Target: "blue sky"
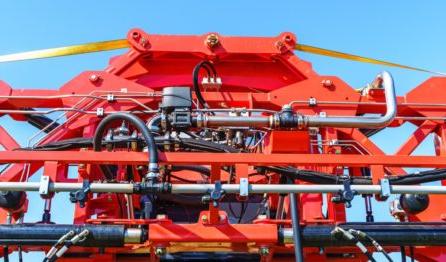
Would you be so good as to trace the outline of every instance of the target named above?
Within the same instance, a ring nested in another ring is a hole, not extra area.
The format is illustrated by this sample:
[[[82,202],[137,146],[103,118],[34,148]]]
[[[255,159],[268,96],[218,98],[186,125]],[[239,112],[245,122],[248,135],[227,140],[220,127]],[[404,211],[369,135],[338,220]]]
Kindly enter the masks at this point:
[[[444,12],[446,5],[443,1],[366,1],[310,1],[306,3],[294,1],[194,1],[67,1],[29,0],[25,1],[1,1],[0,6],[0,54],[2,54],[95,41],[124,38],[129,28],[138,27],[149,33],[166,34],[201,34],[212,31],[227,35],[274,36],[284,31],[290,31],[296,34],[299,42],[358,54],[440,71],[446,71],[444,45],[446,41]],[[110,57],[123,51],[99,53],[52,59],[0,64],[0,78],[15,88],[57,88],[81,72],[87,70],[101,69],[105,67]],[[321,75],[337,75],[354,87],[362,87],[384,68],[394,75],[398,95],[402,95],[428,78],[430,74],[339,60],[307,54],[297,53],[300,57],[312,62],[314,69]],[[389,153],[393,153],[414,128],[406,126],[397,130],[390,130],[376,136],[375,141]],[[0,121],[0,125],[7,127],[23,145],[36,129],[3,117]],[[43,203],[35,194],[31,200],[29,222],[39,219]],[[63,212],[54,212],[53,219],[60,223],[69,221]],[[61,210],[68,198],[59,195],[54,208]],[[432,154],[432,147],[424,146],[415,153],[420,154]],[[387,204],[381,203],[374,209],[387,210]],[[363,216],[351,214],[352,220],[362,220]],[[377,220],[389,220],[388,215],[378,215]],[[362,205],[362,199],[353,205]],[[34,261],[30,257],[25,261]]]

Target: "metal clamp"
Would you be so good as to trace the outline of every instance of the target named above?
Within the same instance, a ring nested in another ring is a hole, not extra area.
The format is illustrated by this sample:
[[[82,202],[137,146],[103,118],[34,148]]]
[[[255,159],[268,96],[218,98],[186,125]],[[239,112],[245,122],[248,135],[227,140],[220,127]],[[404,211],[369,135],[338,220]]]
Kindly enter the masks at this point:
[[[107,95],[107,101],[110,102],[114,102],[115,100],[114,94],[110,93],[108,94]]]
[[[391,188],[389,180],[390,179],[384,178],[380,180],[381,191],[380,195],[382,196],[380,197],[386,198],[390,197],[391,193]]]
[[[82,189],[78,190],[74,192],[70,192],[70,201],[73,203],[79,202],[79,206],[82,208],[85,207],[85,203],[87,199],[88,194],[91,190],[90,189],[90,185],[89,180],[84,180],[83,183]]]
[[[49,191],[50,181],[50,177],[48,176],[44,176],[42,175],[40,180],[39,193],[42,196],[48,196],[50,192]]]
[[[313,97],[310,97],[308,101],[308,103],[310,107],[314,107],[317,106],[317,99]]]
[[[96,109],[96,114],[99,118],[100,117],[104,116],[104,108],[100,107]]]
[[[248,178],[240,178],[240,191],[239,195],[242,197],[247,197],[249,194],[249,182]]]

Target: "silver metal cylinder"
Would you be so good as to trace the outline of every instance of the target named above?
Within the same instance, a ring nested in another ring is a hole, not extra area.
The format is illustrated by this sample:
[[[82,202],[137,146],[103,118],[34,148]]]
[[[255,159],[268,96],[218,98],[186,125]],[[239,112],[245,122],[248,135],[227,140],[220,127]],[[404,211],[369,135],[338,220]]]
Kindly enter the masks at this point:
[[[239,127],[249,127],[254,128],[271,127],[271,117],[267,116],[211,116],[203,114],[199,114],[193,118],[193,122],[195,122],[197,127],[232,127],[230,126]]]
[[[388,125],[393,121],[397,114],[397,107],[395,91],[394,86],[393,79],[390,73],[383,71],[378,77],[382,77],[385,95],[386,103],[386,112],[384,116],[378,117],[369,117],[365,116],[359,117],[330,117],[310,116],[306,116],[307,122],[308,127],[339,127],[360,128],[364,128],[375,129],[384,127]]]
[[[143,233],[142,229],[136,228],[126,228],[124,234],[124,243],[127,244],[137,244],[142,242],[142,235]]]

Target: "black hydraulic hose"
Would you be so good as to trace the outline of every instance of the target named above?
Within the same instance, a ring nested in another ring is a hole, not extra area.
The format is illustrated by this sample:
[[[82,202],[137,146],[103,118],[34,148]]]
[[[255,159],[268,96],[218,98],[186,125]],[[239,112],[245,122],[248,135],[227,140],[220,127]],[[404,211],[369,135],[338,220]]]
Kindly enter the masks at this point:
[[[316,171],[306,170],[302,170],[290,167],[277,167],[270,166],[266,167],[259,167],[264,169],[273,172],[284,175],[293,179],[297,179],[316,184],[342,184],[344,178],[334,175],[320,172]],[[404,175],[396,176],[391,176],[387,177],[391,185],[412,185],[429,182],[437,181],[441,180],[446,179],[446,169],[437,169]],[[371,185],[372,181],[370,177],[350,177],[352,184],[359,185]]]
[[[437,169],[419,172],[410,174],[392,177],[388,177],[391,184],[398,185],[410,185],[423,183],[436,181],[446,179],[446,169],[442,168],[444,169]]]
[[[208,76],[209,74],[209,68],[211,68],[215,77],[216,73],[214,66],[209,62],[207,61],[203,61],[199,63],[194,67],[192,75],[193,75],[193,85],[194,91],[200,104],[205,108],[209,108],[209,106],[202,96],[199,86],[199,73],[201,68],[205,68],[208,72]]]
[[[156,144],[153,136],[148,128],[145,124],[140,118],[135,115],[127,113],[115,113],[107,116],[100,122],[97,128],[93,138],[93,147],[95,151],[100,151],[102,147],[102,138],[105,130],[108,125],[112,122],[118,120],[128,121],[132,124],[140,131],[144,138],[148,148],[149,166],[149,177],[157,176],[159,172],[158,159],[158,153]]]
[[[89,234],[85,241],[77,244],[78,246],[93,247],[123,247],[125,243],[126,228],[122,225],[90,225],[92,224],[79,225],[67,224],[69,225],[53,224],[25,224],[4,224],[0,225],[0,245],[9,245],[13,246],[17,245],[36,246],[52,246],[65,234],[72,230],[77,234],[78,234],[85,230],[89,230]]]
[[[30,115],[26,115],[27,121],[28,123],[37,128],[41,130],[45,129],[44,132],[47,133],[51,132],[53,130],[59,126],[59,124],[51,119],[45,116],[41,115],[37,115],[29,114]],[[21,108],[24,110],[34,111],[34,109],[32,108]]]
[[[178,171],[187,170],[199,173],[204,175],[208,177],[210,176],[210,169],[206,167],[202,166],[194,166],[178,165],[174,165],[176,166],[172,166],[172,171]]]

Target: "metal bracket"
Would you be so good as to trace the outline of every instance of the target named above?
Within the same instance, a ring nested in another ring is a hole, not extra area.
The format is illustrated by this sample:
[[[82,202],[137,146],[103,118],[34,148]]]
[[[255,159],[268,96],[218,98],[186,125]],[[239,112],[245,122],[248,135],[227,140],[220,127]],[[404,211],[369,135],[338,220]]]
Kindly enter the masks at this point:
[[[104,116],[104,108],[100,107],[96,109],[96,114],[99,118],[100,117]]]
[[[310,97],[308,101],[308,103],[310,107],[314,107],[317,106],[317,99],[313,97]]]
[[[107,95],[107,101],[110,102],[114,102],[115,100],[114,94],[110,93],[108,94]]]
[[[239,195],[242,197],[247,197],[249,194],[249,182],[248,178],[240,178],[240,191]]]
[[[390,197],[391,193],[391,188],[389,180],[390,179],[384,178],[380,180],[381,192],[381,197],[386,198]]]
[[[40,181],[39,193],[41,196],[45,196],[45,197],[49,195],[50,177],[48,176],[43,176],[42,174]]]

